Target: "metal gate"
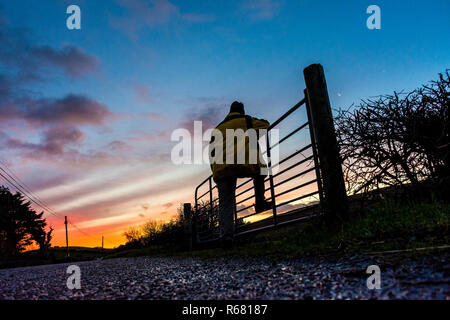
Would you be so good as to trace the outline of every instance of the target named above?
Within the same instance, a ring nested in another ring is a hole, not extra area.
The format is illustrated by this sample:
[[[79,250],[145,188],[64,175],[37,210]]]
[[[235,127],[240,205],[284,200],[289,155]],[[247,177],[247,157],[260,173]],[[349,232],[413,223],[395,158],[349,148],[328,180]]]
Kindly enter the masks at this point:
[[[320,159],[325,159],[319,156],[317,144],[318,140],[316,136],[318,131],[314,129],[314,118],[311,107],[311,93],[308,88],[303,91],[304,97],[297,103],[270,125],[266,138],[267,154],[269,174],[265,180],[266,192],[270,192],[270,196],[265,198],[273,203],[272,210],[257,214],[254,209],[255,194],[251,179],[238,180],[235,197],[234,223],[236,236],[306,219],[323,213],[324,196],[325,198],[323,173],[320,164]],[[194,238],[197,243],[203,243],[217,240],[220,236],[218,213],[218,192],[211,175],[195,188],[195,205],[193,219],[193,230]],[[277,143],[270,145],[269,136],[275,127],[281,129],[283,125],[296,112],[300,112],[302,109],[306,113],[307,121],[302,123],[281,138]],[[271,150],[287,143],[302,132],[307,134],[310,143],[299,144],[287,152],[277,164],[279,169],[276,173],[271,172],[274,167],[271,161]],[[320,65],[311,66],[320,66],[319,71],[323,71]],[[328,94],[325,98],[328,102]],[[326,84],[324,84],[326,93]]]

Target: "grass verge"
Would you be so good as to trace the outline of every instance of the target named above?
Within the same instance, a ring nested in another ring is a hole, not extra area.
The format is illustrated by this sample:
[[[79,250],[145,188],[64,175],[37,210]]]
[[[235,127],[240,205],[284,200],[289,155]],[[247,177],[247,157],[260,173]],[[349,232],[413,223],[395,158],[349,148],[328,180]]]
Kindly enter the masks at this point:
[[[104,258],[130,257],[150,255],[155,256],[173,256],[209,258],[228,256],[260,256],[285,257],[312,256],[349,253],[353,254],[392,250],[412,249],[424,247],[432,247],[450,244],[449,228],[450,206],[448,202],[433,200],[428,202],[410,203],[401,203],[393,201],[387,201],[380,203],[373,207],[357,213],[338,230],[331,230],[323,225],[320,221],[311,221],[287,226],[237,239],[235,247],[229,251],[218,248],[179,252],[174,252],[169,248],[162,246],[118,252],[107,256]]]

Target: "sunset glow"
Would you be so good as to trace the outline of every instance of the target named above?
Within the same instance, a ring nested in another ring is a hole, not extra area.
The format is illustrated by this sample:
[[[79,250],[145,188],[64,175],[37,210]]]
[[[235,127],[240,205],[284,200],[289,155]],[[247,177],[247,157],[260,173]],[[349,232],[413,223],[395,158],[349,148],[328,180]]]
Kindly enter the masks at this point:
[[[257,1],[251,6],[245,1],[124,1],[77,1],[83,13],[82,30],[68,30],[65,25],[67,1],[23,1],[20,7],[13,1],[0,1],[0,162],[17,175],[35,195],[42,199],[56,212],[56,216],[44,210],[48,222],[54,229],[52,246],[65,246],[64,215],[77,227],[68,224],[69,245],[99,247],[103,235],[105,248],[113,248],[125,243],[123,233],[128,227],[142,224],[149,220],[166,221],[175,218],[180,204],[194,201],[194,188],[211,174],[209,164],[175,165],[171,160],[171,150],[176,143],[169,138],[176,127],[192,130],[194,120],[202,121],[204,129],[215,127],[227,114],[231,101],[243,101],[247,114],[273,121],[302,99],[305,86],[301,72],[308,64],[320,62],[325,68],[332,108],[347,108],[365,98],[392,92],[413,89],[438,75],[449,62],[450,43],[441,39],[448,36],[449,20],[444,17],[450,10],[448,1],[435,1],[434,6],[427,6],[427,0],[413,4],[395,1],[377,1],[383,8],[383,28],[374,32],[365,27],[365,1],[335,1],[324,5],[311,1]],[[303,110],[288,119],[279,130],[281,138],[307,119]],[[309,137],[307,130],[279,149],[282,156],[306,143]],[[312,173],[284,185],[281,191],[314,177]],[[302,193],[312,192],[316,185],[301,189]],[[296,197],[290,194],[276,199],[280,201]],[[422,21],[421,15],[436,18]],[[427,50],[418,49],[417,41]],[[37,212],[44,209],[32,204]],[[0,178],[0,185],[9,185]],[[315,200],[309,197],[305,203]]]

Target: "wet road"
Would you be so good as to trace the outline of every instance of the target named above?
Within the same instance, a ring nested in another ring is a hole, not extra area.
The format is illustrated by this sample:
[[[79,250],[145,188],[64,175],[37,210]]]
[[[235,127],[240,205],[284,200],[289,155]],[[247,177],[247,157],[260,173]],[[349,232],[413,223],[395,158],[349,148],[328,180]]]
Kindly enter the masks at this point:
[[[398,259],[399,257],[386,256],[382,257],[362,256],[335,258],[316,258],[294,259],[274,261],[267,258],[229,258],[207,259],[138,257],[72,263],[80,267],[80,289],[70,290],[66,285],[69,275],[66,271],[69,264],[60,264],[0,270],[0,299],[372,299],[450,299],[450,252]],[[381,269],[381,289],[368,290],[366,282],[369,275],[366,270],[369,265],[378,265]]]

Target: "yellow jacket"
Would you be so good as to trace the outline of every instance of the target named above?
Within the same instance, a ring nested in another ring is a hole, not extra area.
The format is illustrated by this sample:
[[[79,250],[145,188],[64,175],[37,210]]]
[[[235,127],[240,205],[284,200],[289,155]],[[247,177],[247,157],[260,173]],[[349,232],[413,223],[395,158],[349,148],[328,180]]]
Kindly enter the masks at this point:
[[[255,118],[235,112],[230,112],[220,124],[216,128],[222,135],[224,141],[218,141],[213,135],[211,140],[210,147],[211,155],[220,158],[220,147],[222,143],[222,164],[217,161],[212,161],[211,166],[214,182],[229,177],[253,177],[259,175],[262,167],[267,167],[260,155],[259,147],[257,142],[250,145],[248,134],[246,137],[241,133],[246,133],[248,128],[253,128],[257,133],[259,129],[268,129],[270,123],[265,120]],[[230,134],[236,133],[236,139],[227,139],[227,129],[233,129]],[[227,150],[234,150],[234,158],[231,162],[226,159],[232,159],[233,155],[227,155]],[[241,134],[237,134],[239,130]],[[252,141],[255,142],[254,138]]]

